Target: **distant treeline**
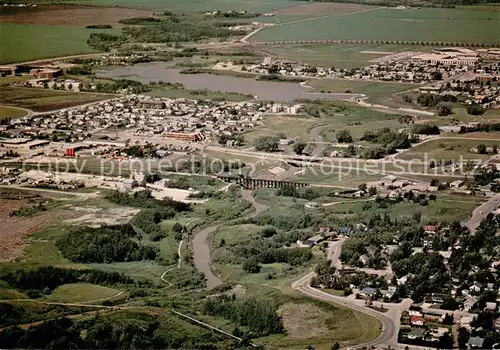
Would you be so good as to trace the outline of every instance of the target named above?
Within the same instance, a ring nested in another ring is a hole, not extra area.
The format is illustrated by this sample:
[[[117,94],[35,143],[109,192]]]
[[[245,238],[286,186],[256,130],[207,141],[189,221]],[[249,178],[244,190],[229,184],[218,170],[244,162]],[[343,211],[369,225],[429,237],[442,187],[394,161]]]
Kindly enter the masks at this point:
[[[102,285],[113,286],[119,284],[135,284],[137,282],[131,278],[115,272],[106,272],[98,270],[83,269],[79,270],[62,268],[48,266],[46,267],[41,267],[31,270],[17,270],[6,274],[0,277],[1,280],[5,281],[11,286],[18,289],[26,291],[37,292],[40,294],[47,294],[58,287],[65,284],[83,282]]]
[[[87,25],[86,28],[89,29],[111,29],[112,27],[111,25],[107,24],[98,24],[94,25]]]
[[[462,134],[476,132],[496,132],[500,131],[500,123],[492,123],[490,124],[479,124],[472,126],[461,126],[458,134]]]

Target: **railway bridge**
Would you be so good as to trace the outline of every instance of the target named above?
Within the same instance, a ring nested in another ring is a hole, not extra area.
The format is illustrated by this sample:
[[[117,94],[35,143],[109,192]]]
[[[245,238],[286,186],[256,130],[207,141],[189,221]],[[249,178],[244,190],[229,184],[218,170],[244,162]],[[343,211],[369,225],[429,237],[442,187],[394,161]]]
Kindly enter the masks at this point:
[[[311,184],[298,182],[286,181],[271,180],[261,179],[256,179],[248,177],[224,176],[218,176],[218,178],[226,182],[235,183],[241,186],[246,189],[271,188],[278,188],[286,186],[292,186],[296,188],[303,188],[308,186]]]

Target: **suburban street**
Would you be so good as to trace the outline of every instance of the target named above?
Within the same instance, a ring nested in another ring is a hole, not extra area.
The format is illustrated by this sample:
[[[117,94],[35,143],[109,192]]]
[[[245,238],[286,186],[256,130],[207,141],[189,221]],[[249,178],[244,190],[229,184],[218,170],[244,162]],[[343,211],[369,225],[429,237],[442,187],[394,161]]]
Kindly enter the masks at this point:
[[[472,233],[474,233],[482,220],[490,213],[497,209],[500,205],[500,194],[496,194],[496,195],[492,197],[487,201],[479,206],[475,208],[470,218],[466,221],[462,222],[462,225],[466,226],[470,231]]]

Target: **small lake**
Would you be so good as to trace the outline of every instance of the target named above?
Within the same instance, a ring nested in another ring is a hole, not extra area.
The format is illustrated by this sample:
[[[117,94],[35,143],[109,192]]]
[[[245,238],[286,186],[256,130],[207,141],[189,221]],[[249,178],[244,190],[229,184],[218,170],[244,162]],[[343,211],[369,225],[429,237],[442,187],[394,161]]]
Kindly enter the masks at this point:
[[[229,93],[229,92],[245,94],[249,94],[256,96],[260,99],[280,101],[291,101],[301,98],[331,100],[354,100],[360,97],[360,95],[340,93],[311,93],[315,90],[302,86],[297,83],[258,81],[256,79],[210,74],[180,74],[181,69],[173,68],[167,63],[149,63],[131,66],[119,67],[97,71],[95,76],[103,78],[136,80],[145,83],[162,81],[173,83],[182,83],[186,89],[205,89]]]

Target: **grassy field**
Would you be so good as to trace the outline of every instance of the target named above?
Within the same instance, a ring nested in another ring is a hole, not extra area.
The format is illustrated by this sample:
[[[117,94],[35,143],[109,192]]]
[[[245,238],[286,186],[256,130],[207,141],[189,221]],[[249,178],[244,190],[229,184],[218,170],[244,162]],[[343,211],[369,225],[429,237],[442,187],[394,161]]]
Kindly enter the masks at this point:
[[[464,138],[464,139],[441,139],[432,140],[416,146],[403,153],[398,158],[406,160],[421,160],[427,162],[431,160],[453,160],[458,163],[460,159],[469,160],[484,160],[492,155],[483,155],[471,152],[470,149],[476,147],[481,144],[484,144],[488,147],[493,147],[494,144],[498,145],[500,142],[476,140],[469,140]]]
[[[280,59],[312,64],[327,67],[344,68],[346,69],[364,67],[373,64],[369,61],[375,59],[385,56],[388,52],[393,53],[404,51],[426,51],[433,48],[429,47],[383,44],[314,44],[309,44],[275,45],[265,46],[265,51],[277,56]]]
[[[339,17],[335,16],[306,21],[287,24],[264,29],[251,38],[252,41],[311,40],[341,40],[393,40],[471,42],[491,44],[498,43],[498,30],[499,12],[457,9],[436,9],[428,8],[403,10],[385,8]]]
[[[380,214],[387,213],[392,217],[396,217],[401,218],[406,217],[411,218],[414,214],[422,214],[421,221],[423,224],[434,221],[445,222],[451,222],[457,220],[463,220],[467,219],[474,208],[481,203],[485,199],[478,197],[474,197],[437,193],[437,201],[429,201],[428,206],[420,206],[406,201],[391,205],[387,209],[379,208],[373,201],[370,209],[362,210],[366,204],[362,202],[344,203],[337,205],[330,206],[325,208],[326,213],[335,215],[341,218],[351,218],[366,215],[370,213],[378,213]]]
[[[263,121],[263,125],[259,126],[244,134],[245,142],[245,147],[251,146],[256,138],[263,136],[267,136],[276,135],[282,133],[289,137],[293,138],[298,137],[302,140],[306,141],[310,140],[309,129],[320,122],[318,120],[307,116],[278,116],[274,115],[272,116],[268,116]]]
[[[27,114],[25,110],[17,108],[5,106],[0,106],[0,120],[6,118],[10,118],[14,119],[15,118],[19,118],[24,116]]]
[[[0,33],[9,33],[9,35],[0,35],[0,64],[62,56],[97,52],[89,47],[86,42],[91,33],[96,32],[118,33],[117,29],[94,30],[83,28],[67,27],[45,26],[37,26],[18,24],[4,23],[0,23]]]
[[[59,91],[45,89],[14,87],[0,86],[0,100],[3,104],[18,107],[30,109],[34,111],[41,112],[59,109],[111,98],[113,96],[101,94],[82,93]]]
[[[219,93],[214,91],[208,90],[199,90],[177,89],[166,87],[165,88],[157,89],[150,92],[146,93],[146,95],[157,97],[179,98],[198,99],[204,100],[205,99],[219,99],[228,101],[233,102],[239,102],[248,100],[249,98],[243,95],[238,94],[234,93]]]
[[[74,284],[68,284],[62,285],[55,289],[47,298],[48,300],[60,302],[82,302],[91,301],[110,298],[114,296],[120,292],[115,289],[98,285],[86,283],[76,283]]]
[[[161,0],[67,0],[66,3],[92,5],[98,6],[115,7],[115,6],[146,9],[180,11],[192,11],[197,12],[202,11],[227,10],[234,10],[239,11],[244,10],[258,12],[268,11],[300,4],[304,3],[301,1],[275,0],[261,0],[257,1],[249,0],[238,0],[234,1],[218,0],[203,1],[201,0],[188,0],[190,1],[174,0],[167,1]]]
[[[311,79],[308,83],[309,86],[315,88],[316,92],[326,91],[331,93],[350,91],[354,93],[364,94],[369,97],[367,102],[376,104],[387,105],[393,107],[400,107],[402,104],[402,100],[398,97],[393,94],[395,94],[416,88],[419,85],[408,83],[391,83],[341,79]]]

